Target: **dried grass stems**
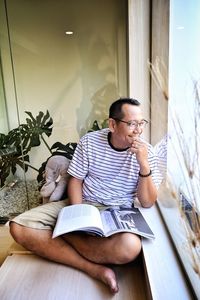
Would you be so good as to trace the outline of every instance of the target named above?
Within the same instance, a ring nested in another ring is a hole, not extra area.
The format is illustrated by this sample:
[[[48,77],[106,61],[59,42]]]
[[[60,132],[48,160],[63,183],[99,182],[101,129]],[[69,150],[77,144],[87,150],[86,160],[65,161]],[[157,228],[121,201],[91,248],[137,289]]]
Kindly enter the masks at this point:
[[[193,84],[194,90],[191,105],[193,105],[193,109],[191,117],[190,124],[192,131],[188,139],[185,133],[179,117],[175,111],[171,108],[168,93],[167,75],[166,69],[163,62],[156,58],[155,63],[149,63],[149,69],[152,77],[157,87],[162,93],[166,101],[168,101],[168,106],[171,117],[175,138],[172,139],[168,136],[177,159],[184,179],[184,186],[186,193],[191,205],[189,210],[184,206],[180,196],[180,186],[178,187],[173,183],[168,173],[166,180],[166,183],[172,197],[178,206],[185,231],[186,243],[186,247],[190,254],[191,262],[195,272],[200,277],[200,207],[199,203],[200,199],[200,91],[200,85],[199,81],[193,80]]]

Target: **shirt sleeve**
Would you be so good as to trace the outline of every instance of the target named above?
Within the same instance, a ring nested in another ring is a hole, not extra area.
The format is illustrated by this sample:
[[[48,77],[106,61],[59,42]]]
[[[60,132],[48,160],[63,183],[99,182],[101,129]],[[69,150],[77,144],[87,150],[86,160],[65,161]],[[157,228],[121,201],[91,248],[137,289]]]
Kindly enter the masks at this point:
[[[158,159],[158,167],[164,179],[166,177],[167,167],[167,154],[168,136],[166,135],[154,146],[154,150],[156,155]]]
[[[75,178],[83,180],[86,176],[88,172],[89,161],[88,163],[87,139],[84,137],[83,137],[78,144],[73,155],[73,157],[68,169],[68,173]]]
[[[155,185],[157,189],[158,189],[160,185],[164,178],[163,169],[161,171],[161,165],[160,158],[157,154],[157,153],[153,147],[152,146],[149,157],[149,162],[150,168],[152,172],[152,178]]]

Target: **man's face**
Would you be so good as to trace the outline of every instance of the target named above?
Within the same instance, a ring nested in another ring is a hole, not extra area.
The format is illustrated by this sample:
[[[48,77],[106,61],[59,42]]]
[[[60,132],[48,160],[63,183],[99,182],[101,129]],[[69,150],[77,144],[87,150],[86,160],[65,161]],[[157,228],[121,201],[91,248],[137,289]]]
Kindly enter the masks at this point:
[[[112,141],[114,145],[122,148],[130,147],[133,141],[133,138],[137,138],[142,134],[143,130],[144,129],[139,126],[132,126],[134,125],[129,126],[131,122],[135,123],[136,124],[140,123],[143,119],[141,108],[138,106],[127,104],[122,105],[123,116],[120,120],[122,121],[117,121],[113,120],[114,124],[112,132]],[[129,123],[124,123],[124,122],[128,122]]]

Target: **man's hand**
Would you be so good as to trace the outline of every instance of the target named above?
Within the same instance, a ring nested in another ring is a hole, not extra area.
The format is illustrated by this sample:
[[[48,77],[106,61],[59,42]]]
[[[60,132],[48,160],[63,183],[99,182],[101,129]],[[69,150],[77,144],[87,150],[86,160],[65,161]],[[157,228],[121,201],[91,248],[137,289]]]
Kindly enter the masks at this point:
[[[145,143],[138,138],[133,138],[133,141],[130,148],[130,152],[135,154],[136,156],[136,158],[140,166],[141,166],[148,161],[148,151],[146,143]]]

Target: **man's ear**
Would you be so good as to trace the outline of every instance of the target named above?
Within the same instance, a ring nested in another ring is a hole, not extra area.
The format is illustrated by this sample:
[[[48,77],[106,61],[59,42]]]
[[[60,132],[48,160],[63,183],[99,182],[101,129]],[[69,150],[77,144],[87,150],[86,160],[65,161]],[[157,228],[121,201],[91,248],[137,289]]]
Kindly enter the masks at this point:
[[[108,122],[109,128],[111,132],[114,132],[116,127],[116,123],[114,119],[110,118],[109,118]]]

